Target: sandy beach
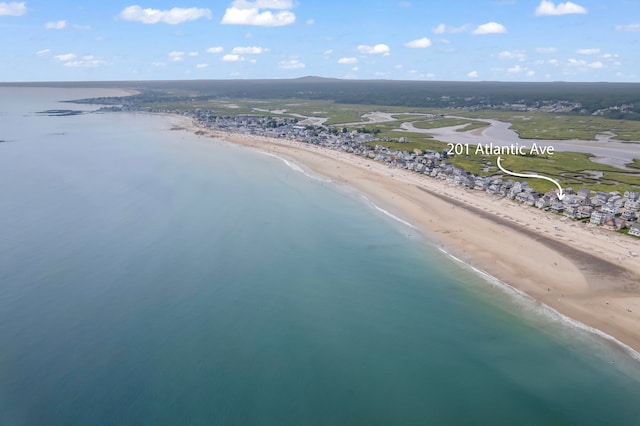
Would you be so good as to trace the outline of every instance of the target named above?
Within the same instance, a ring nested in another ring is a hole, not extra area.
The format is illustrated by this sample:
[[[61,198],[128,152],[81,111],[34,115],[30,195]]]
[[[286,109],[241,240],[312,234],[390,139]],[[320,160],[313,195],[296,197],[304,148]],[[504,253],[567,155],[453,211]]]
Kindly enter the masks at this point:
[[[572,220],[478,191],[474,191],[409,171],[390,168],[386,165],[354,155],[294,141],[212,131],[190,125],[189,129],[205,137],[218,138],[291,159],[313,172],[356,189],[378,205],[412,224],[432,242],[447,252],[519,290],[570,318],[610,335],[636,351],[640,351],[640,258],[631,256],[630,252],[640,252],[640,241]]]

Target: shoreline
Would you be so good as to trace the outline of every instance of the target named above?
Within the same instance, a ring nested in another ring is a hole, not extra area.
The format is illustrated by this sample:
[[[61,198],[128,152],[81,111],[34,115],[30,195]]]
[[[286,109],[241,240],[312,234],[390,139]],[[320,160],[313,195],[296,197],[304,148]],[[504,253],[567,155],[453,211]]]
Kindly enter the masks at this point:
[[[584,325],[583,329],[620,344],[636,360],[640,352],[640,259],[628,256],[628,250],[638,251],[639,242],[592,227],[477,191],[472,191],[402,169],[393,169],[369,159],[296,141],[222,132],[200,127],[184,117],[174,116],[188,121],[187,130],[207,138],[214,138],[260,150],[265,153],[292,159],[314,173],[355,189],[387,214],[411,225],[443,252],[543,304],[559,315]],[[599,248],[587,251],[581,248],[590,246]]]

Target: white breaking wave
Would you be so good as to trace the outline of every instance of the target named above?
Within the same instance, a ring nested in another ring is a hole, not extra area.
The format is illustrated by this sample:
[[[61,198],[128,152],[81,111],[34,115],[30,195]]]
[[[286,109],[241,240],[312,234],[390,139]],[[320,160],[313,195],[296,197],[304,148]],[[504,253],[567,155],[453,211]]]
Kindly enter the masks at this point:
[[[508,292],[537,305],[536,307],[544,314],[551,319],[558,321],[582,331],[595,335],[618,346],[634,360],[640,361],[640,353],[612,336],[600,330],[582,323],[567,316],[523,292],[480,269],[462,260],[440,247],[436,247],[440,251],[456,261],[480,275],[491,283],[496,284],[502,290]]]
[[[262,151],[257,151],[260,153],[272,157],[279,159],[285,163],[289,168],[297,172],[301,173],[310,178],[316,180],[323,182],[331,182],[331,180],[312,175],[303,170],[301,167],[296,164],[291,162],[284,158],[274,154]]]
[[[373,207],[387,216],[413,229],[417,229],[415,226],[408,222],[394,215],[388,211],[380,207],[365,196],[361,194],[361,197],[365,200]]]

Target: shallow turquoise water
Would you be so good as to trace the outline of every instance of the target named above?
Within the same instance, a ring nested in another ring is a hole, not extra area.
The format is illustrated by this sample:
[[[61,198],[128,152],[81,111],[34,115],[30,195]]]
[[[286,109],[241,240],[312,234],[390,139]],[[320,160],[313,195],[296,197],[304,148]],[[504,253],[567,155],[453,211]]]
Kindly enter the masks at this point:
[[[47,109],[59,93],[24,95],[15,105],[0,104],[0,139],[12,140],[0,148],[0,425],[123,424],[638,424],[639,366],[618,349],[539,313],[534,304],[509,294],[449,258],[419,238],[406,236],[414,231],[386,217],[352,192],[294,171],[278,159],[220,142],[216,143],[179,131],[170,131],[167,119],[142,115],[88,115],[68,117],[35,117],[30,112]]]

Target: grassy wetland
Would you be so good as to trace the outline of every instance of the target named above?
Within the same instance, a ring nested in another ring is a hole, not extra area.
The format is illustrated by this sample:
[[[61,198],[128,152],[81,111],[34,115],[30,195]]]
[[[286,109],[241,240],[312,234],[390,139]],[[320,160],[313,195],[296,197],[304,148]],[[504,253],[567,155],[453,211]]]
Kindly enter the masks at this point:
[[[124,98],[101,99],[100,103],[133,105],[136,109],[178,112],[208,110],[219,116],[250,115],[293,118],[307,125],[333,126],[340,131],[359,131],[375,134],[376,140],[371,145],[380,144],[396,150],[447,150],[446,143],[429,134],[428,130],[459,125],[456,131],[461,133],[479,131],[489,125],[485,120],[497,120],[510,123],[510,128],[523,139],[538,140],[553,140],[616,141],[633,144],[640,143],[640,84],[586,83],[490,83],[383,81],[354,81],[307,77],[293,80],[256,80],[149,82],[112,82],[95,84],[114,85],[138,91],[137,95]],[[592,154],[573,152],[555,152],[552,156],[514,157],[505,158],[504,165],[513,171],[541,173],[558,179],[563,186],[582,187],[605,191],[621,191],[640,188],[640,159],[630,158],[625,169],[592,161]],[[458,155],[450,158],[451,163],[475,174],[488,175],[497,174],[494,155]],[[402,126],[408,122],[421,132],[406,131]],[[530,186],[542,190],[545,183],[531,181]],[[312,116],[316,121],[303,121]]]

